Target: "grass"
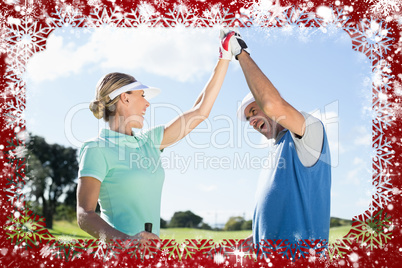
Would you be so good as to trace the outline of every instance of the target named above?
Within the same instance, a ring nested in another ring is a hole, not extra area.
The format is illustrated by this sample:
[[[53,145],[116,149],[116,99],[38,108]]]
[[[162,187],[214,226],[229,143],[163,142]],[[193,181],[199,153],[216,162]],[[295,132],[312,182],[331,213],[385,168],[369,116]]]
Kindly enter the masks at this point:
[[[337,239],[341,239],[343,237],[350,231],[351,227],[351,225],[347,225],[349,226],[342,226],[330,228],[329,239],[329,243],[334,243]]]
[[[64,236],[69,236],[78,239],[92,239],[93,237],[88,234],[84,231],[78,226],[77,222],[61,221],[54,221],[53,224],[53,229],[48,229],[50,233],[58,239]]]
[[[215,231],[205,230],[186,228],[169,228],[165,229],[161,229],[160,236],[161,239],[175,239],[179,243],[185,242],[185,239],[212,239],[216,242],[220,242],[224,239],[243,239],[249,236],[252,232],[251,230],[239,231]]]
[[[183,243],[187,239],[212,239],[216,242],[222,241],[224,239],[243,239],[247,237],[251,234],[251,230],[241,231],[213,231],[196,229],[186,228],[170,228],[166,229],[161,229],[160,236],[161,239],[175,239],[179,243]],[[91,236],[79,228],[76,222],[60,221],[55,221],[53,225],[53,229],[49,229],[49,232],[58,239],[67,236],[72,237],[78,239],[92,239],[92,236]],[[348,233],[351,227],[352,226],[341,226],[339,227],[334,227],[330,229],[329,242],[330,243],[336,242],[336,239],[340,239]]]

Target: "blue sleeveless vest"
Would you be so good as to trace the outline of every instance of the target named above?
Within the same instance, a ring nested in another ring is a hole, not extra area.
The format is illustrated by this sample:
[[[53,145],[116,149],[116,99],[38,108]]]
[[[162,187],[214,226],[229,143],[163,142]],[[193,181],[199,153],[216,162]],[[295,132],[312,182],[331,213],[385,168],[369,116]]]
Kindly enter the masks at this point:
[[[331,176],[330,153],[326,134],[324,129],[324,138],[322,150],[319,160],[312,167],[305,167],[299,160],[293,140],[289,130],[288,130],[276,145],[274,153],[276,158],[272,167],[268,172],[270,173],[259,190],[259,195],[257,195],[256,205],[253,218],[253,227],[254,243],[257,244],[263,239],[274,240],[279,239],[286,240],[290,243],[296,243],[302,239],[326,239],[328,242],[330,221],[330,200]]]

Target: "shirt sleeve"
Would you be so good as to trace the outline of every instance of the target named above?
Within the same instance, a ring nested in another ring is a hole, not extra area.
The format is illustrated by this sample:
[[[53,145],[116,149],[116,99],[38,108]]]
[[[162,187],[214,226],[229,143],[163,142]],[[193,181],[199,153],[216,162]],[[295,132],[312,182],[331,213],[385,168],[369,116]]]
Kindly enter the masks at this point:
[[[322,149],[324,137],[324,132],[323,125],[321,121],[315,117],[305,112],[301,112],[305,119],[306,126],[304,135],[301,138],[292,133],[291,134],[294,141],[297,153],[300,160],[302,164],[306,167],[311,167],[317,162],[320,157]]]
[[[104,155],[101,149],[98,144],[94,143],[88,143],[83,145],[80,151],[79,160],[79,166],[78,177],[93,177],[97,179],[102,182],[106,176],[108,168],[106,160]]]
[[[165,127],[164,125],[161,125],[154,127],[147,130],[144,134],[149,142],[159,151],[160,146],[163,138]]]

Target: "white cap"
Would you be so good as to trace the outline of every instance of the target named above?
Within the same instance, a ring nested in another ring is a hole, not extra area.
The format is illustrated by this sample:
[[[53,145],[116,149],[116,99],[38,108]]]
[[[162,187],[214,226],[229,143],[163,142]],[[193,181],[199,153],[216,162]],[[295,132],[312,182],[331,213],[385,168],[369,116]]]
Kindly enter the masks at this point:
[[[115,90],[109,94],[110,99],[112,100],[118,96],[122,93],[134,90],[144,90],[145,98],[145,99],[149,100],[154,97],[158,95],[161,91],[160,89],[154,87],[150,87],[142,84],[141,82],[137,81],[133,83],[131,83]]]
[[[251,92],[247,94],[242,101],[240,106],[237,112],[237,117],[242,121],[247,121],[246,117],[244,112],[246,107],[250,104],[255,101],[255,99]]]

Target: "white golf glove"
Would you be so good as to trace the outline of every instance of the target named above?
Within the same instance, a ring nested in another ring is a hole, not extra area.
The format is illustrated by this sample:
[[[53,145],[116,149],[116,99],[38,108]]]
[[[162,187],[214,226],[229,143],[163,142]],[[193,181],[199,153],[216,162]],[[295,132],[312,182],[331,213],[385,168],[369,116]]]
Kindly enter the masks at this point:
[[[228,30],[221,29],[220,32],[220,40],[219,55],[219,59],[231,60],[232,58],[232,50],[230,46],[231,44],[231,37],[234,36],[235,32],[233,32],[233,31],[228,34]]]
[[[246,44],[239,33],[232,31],[233,32],[229,32],[228,35],[229,37],[229,34],[233,33],[235,34],[231,36],[230,42],[230,46],[232,54],[235,56],[236,60],[238,60],[237,56],[241,53],[242,50],[246,52],[250,55],[250,53]]]

